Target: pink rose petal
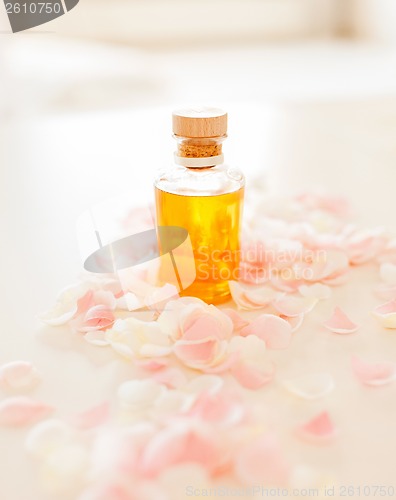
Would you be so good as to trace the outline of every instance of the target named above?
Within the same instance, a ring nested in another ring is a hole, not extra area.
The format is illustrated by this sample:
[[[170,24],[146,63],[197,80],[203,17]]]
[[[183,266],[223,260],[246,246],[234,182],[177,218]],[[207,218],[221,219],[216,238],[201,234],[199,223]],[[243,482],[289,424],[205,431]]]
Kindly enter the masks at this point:
[[[249,324],[249,322],[240,316],[234,309],[229,308],[225,308],[221,310],[224,313],[231,319],[233,323],[234,331],[238,331]]]
[[[359,381],[366,385],[375,386],[379,386],[392,382],[396,377],[396,364],[392,362],[369,363],[354,355],[351,360],[353,370]]]
[[[396,298],[390,301],[375,308],[373,312],[374,316],[379,320],[382,326],[393,329],[396,328]]]
[[[386,262],[386,263],[381,264],[380,269],[380,275],[383,282],[388,285],[392,286],[396,286],[396,264]]]
[[[245,408],[238,397],[229,393],[222,392],[215,394],[208,392],[202,392],[197,398],[187,413],[190,416],[198,417],[202,420],[214,423],[219,423],[227,425],[234,425],[241,422],[245,415]]]
[[[210,337],[220,339],[222,338],[222,333],[219,324],[214,317],[208,316],[201,316],[192,322],[192,323],[185,331],[182,339],[186,341],[192,341],[201,340]]]
[[[241,386],[252,390],[256,390],[268,384],[273,379],[275,372],[275,367],[274,363],[270,362],[263,363],[263,366],[259,369],[255,366],[251,365],[247,362],[238,362],[230,370],[231,373],[240,384]]]
[[[24,390],[32,389],[34,387],[40,382],[41,378],[37,370],[30,362],[20,361],[13,361],[15,362],[10,362],[0,367],[0,386],[5,389]]]
[[[314,442],[321,443],[325,443],[332,440],[337,434],[336,430],[329,415],[325,410],[307,422],[301,425],[297,429],[297,434],[302,438]]]
[[[52,412],[54,408],[46,404],[39,402],[27,397],[14,397],[8,398],[0,402],[0,425],[9,426],[24,426],[35,422],[45,417]]]
[[[310,312],[317,303],[318,299],[310,297],[300,297],[285,295],[272,302],[273,307],[281,314],[285,316],[293,317]]]
[[[323,372],[319,373],[312,373],[301,375],[293,379],[286,380],[283,384],[286,389],[293,394],[304,399],[316,399],[322,397],[330,392],[334,389],[334,382],[333,377],[328,373]]]
[[[97,305],[90,308],[85,315],[82,326],[80,326],[79,331],[83,332],[87,332],[95,330],[105,330],[111,327],[115,321],[115,317],[111,309],[104,305]]]
[[[289,323],[283,319],[277,316],[269,314],[261,314],[246,327],[242,329],[241,334],[243,336],[254,335],[263,340],[264,340],[268,348],[273,349],[285,349],[290,345],[292,328]]]
[[[177,368],[172,367],[167,369],[157,370],[153,375],[153,379],[157,382],[164,385],[170,389],[174,389],[183,386],[187,384],[187,378],[184,372]]]
[[[108,402],[104,402],[100,404],[81,413],[74,416],[71,420],[74,426],[80,429],[90,429],[98,426],[104,424],[108,420],[110,412],[110,406]]]
[[[333,314],[331,318],[323,324],[325,327],[334,333],[341,334],[348,334],[358,331],[359,326],[351,321],[345,313],[338,307],[336,307]]]
[[[188,341],[180,340],[175,343],[174,347],[174,351],[177,357],[184,362],[193,362],[206,363],[210,361],[214,357],[217,350],[217,343],[216,339],[210,338],[205,338],[200,340]]]
[[[305,314],[300,314],[302,315],[290,317],[281,315],[280,316],[280,317],[289,323],[291,327],[291,332],[293,333],[298,330],[301,326],[304,320]]]
[[[150,477],[155,476],[170,466],[186,462],[197,463],[202,465],[210,471],[214,469],[219,460],[219,456],[215,438],[215,436],[207,432],[202,428],[199,429],[175,424],[163,429],[155,434],[144,449],[141,461],[141,468],[144,475]]]
[[[235,458],[235,469],[236,475],[241,482],[246,485],[263,484],[267,486],[281,486],[286,484],[290,473],[290,469],[280,448],[277,440],[274,436],[270,435],[260,438],[240,451]]]

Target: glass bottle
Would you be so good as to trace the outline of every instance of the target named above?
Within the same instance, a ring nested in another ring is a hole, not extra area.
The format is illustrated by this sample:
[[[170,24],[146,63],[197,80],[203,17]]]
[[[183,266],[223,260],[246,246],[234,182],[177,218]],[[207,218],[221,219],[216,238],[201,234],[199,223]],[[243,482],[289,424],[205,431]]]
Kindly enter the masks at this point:
[[[245,179],[240,171],[225,164],[221,146],[227,135],[227,114],[219,109],[202,107],[204,108],[176,110],[173,114],[173,133],[177,143],[177,151],[175,155],[175,165],[167,171],[160,173],[155,182],[156,217],[157,227],[174,226],[187,230],[191,242],[195,267],[195,278],[191,284],[179,292],[181,296],[195,296],[209,303],[219,303],[228,300],[230,296],[228,281],[238,279],[240,252],[240,235]],[[168,282],[166,269],[159,269],[159,284]]]

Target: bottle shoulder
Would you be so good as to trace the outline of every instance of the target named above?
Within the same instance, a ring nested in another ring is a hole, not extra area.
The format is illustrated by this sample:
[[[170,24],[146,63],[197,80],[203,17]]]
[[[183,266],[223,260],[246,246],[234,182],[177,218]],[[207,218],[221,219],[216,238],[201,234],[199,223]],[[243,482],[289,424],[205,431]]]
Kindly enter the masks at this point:
[[[210,196],[229,193],[243,188],[245,184],[245,179],[243,173],[238,169],[227,164],[223,164],[212,167],[198,168],[189,168],[179,165],[175,165],[168,169],[164,169],[159,171],[154,182],[155,187],[164,191],[176,194]]]

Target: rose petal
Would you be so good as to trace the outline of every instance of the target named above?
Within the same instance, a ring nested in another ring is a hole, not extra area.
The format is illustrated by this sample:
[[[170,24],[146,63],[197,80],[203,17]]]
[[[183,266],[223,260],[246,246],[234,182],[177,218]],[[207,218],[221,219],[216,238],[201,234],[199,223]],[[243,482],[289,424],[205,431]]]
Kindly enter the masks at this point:
[[[203,338],[205,339],[190,341],[186,341],[180,340],[175,343],[174,348],[174,352],[177,357],[182,361],[186,363],[192,362],[195,363],[209,363],[214,357],[217,350],[218,343],[216,339],[212,338]]]
[[[332,293],[331,289],[327,286],[320,283],[316,283],[312,285],[303,285],[298,288],[301,295],[305,297],[314,299],[323,300],[330,298]]]
[[[192,428],[188,426],[172,425],[156,433],[147,445],[144,450],[141,461],[141,465],[143,474],[149,477],[153,477],[170,466],[184,462],[197,463],[202,465],[209,470],[213,470],[219,459],[217,445],[213,435],[202,428]]]
[[[232,374],[242,387],[253,390],[257,390],[267,384],[273,379],[275,372],[275,367],[274,363],[268,361],[259,369],[244,362],[240,362],[230,369]]]
[[[383,263],[380,267],[380,272],[381,280],[385,283],[389,285],[395,286],[396,284],[396,264],[388,263]]]
[[[271,435],[267,435],[260,438],[240,451],[236,457],[235,471],[238,478],[245,485],[264,484],[267,486],[280,486],[286,484],[290,471],[289,467],[280,449],[277,439]]]
[[[14,397],[8,398],[0,402],[0,425],[9,426],[21,426],[28,425],[46,416],[54,410],[54,408],[50,406],[27,397]]]
[[[354,355],[351,360],[353,370],[359,381],[366,385],[375,386],[379,386],[392,382],[396,377],[396,364],[392,362],[369,363]]]
[[[101,330],[92,330],[94,331],[89,331],[83,336],[84,340],[93,345],[100,347],[105,347],[110,345],[110,343],[106,336],[105,332]]]
[[[396,328],[396,298],[390,301],[375,308],[373,312],[374,316],[379,320],[382,326],[393,329]]]
[[[30,362],[20,361],[13,361],[1,366],[0,371],[0,384],[3,389],[25,390],[32,389],[42,380],[37,370]]]
[[[272,302],[273,307],[281,314],[285,316],[293,317],[310,312],[318,302],[318,298],[306,297],[300,297],[285,295]]]
[[[199,395],[198,396],[187,413],[191,417],[197,417],[204,421],[226,425],[235,425],[241,422],[245,415],[245,408],[237,396],[223,391],[217,394],[213,394],[204,392]]]
[[[311,419],[307,422],[301,425],[297,429],[297,434],[302,438],[313,442],[320,443],[324,443],[330,441],[335,437],[337,433],[328,413],[329,412],[323,411]]]
[[[66,488],[70,487],[70,483],[78,483],[83,480],[89,461],[89,457],[88,450],[80,444],[76,443],[70,443],[58,448],[57,448],[50,454],[46,458],[42,467],[41,476],[44,483],[44,487],[57,491],[61,491]]]
[[[307,269],[309,272],[304,273],[304,276],[307,281],[320,281],[344,274],[348,270],[349,264],[348,257],[345,252],[338,250],[326,250],[325,255],[319,253],[317,261],[307,265]]]
[[[233,324],[234,331],[236,332],[238,331],[249,324],[249,322],[240,316],[234,309],[229,308],[226,308],[222,309],[223,314],[224,313],[232,320]]]
[[[277,316],[269,314],[261,314],[246,327],[242,329],[241,334],[243,336],[254,335],[263,340],[264,340],[268,348],[273,349],[284,349],[288,347],[291,340],[291,327],[288,322]]]
[[[245,310],[261,309],[270,303],[276,297],[279,292],[276,292],[272,287],[264,286],[249,285],[234,281],[229,281],[230,290],[232,297],[238,308],[238,309]]]
[[[162,384],[171,389],[178,388],[187,384],[187,378],[184,372],[180,369],[172,367],[172,368],[165,369],[154,372],[153,378],[157,383]]]
[[[161,385],[152,380],[130,380],[120,385],[117,392],[118,397],[122,405],[127,408],[139,410],[147,408],[150,404],[164,392],[165,388]]]
[[[84,332],[88,332],[92,330],[104,330],[109,328],[115,321],[115,317],[111,309],[104,305],[97,305],[90,308],[85,315],[84,319],[83,324],[79,329],[79,331]]]
[[[304,320],[305,315],[303,314],[302,314],[298,316],[291,317],[280,315],[280,317],[289,323],[291,327],[291,332],[293,333],[298,330],[301,326]]]
[[[205,375],[199,375],[193,378],[188,384],[186,388],[187,391],[196,394],[203,392],[214,394],[218,392],[222,388],[224,384],[224,380],[220,376],[204,374]]]
[[[76,428],[83,429],[90,429],[101,425],[107,421],[109,417],[110,411],[110,406],[108,402],[104,402],[72,417],[71,421]]]
[[[53,419],[49,419],[35,425],[30,431],[27,436],[25,445],[28,452],[33,455],[40,458],[44,458],[56,449],[68,443],[72,439],[73,433],[71,427],[61,420]]]
[[[293,394],[304,399],[317,399],[331,392],[335,386],[333,378],[329,373],[313,373],[300,376],[290,380],[286,380],[283,384],[286,389]]]
[[[357,331],[359,327],[357,324],[353,323],[339,307],[336,307],[333,314],[331,318],[324,323],[323,324],[325,327],[334,333],[343,334],[349,334]]]

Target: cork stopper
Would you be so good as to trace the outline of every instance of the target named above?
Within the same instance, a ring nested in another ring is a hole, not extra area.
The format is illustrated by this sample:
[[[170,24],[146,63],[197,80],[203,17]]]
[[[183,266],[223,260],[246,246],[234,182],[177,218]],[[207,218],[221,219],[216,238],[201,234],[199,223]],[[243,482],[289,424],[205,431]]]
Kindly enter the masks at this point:
[[[189,138],[213,138],[225,136],[227,132],[227,113],[220,109],[208,107],[199,107],[195,108],[180,109],[173,112],[173,133],[177,136]]]

